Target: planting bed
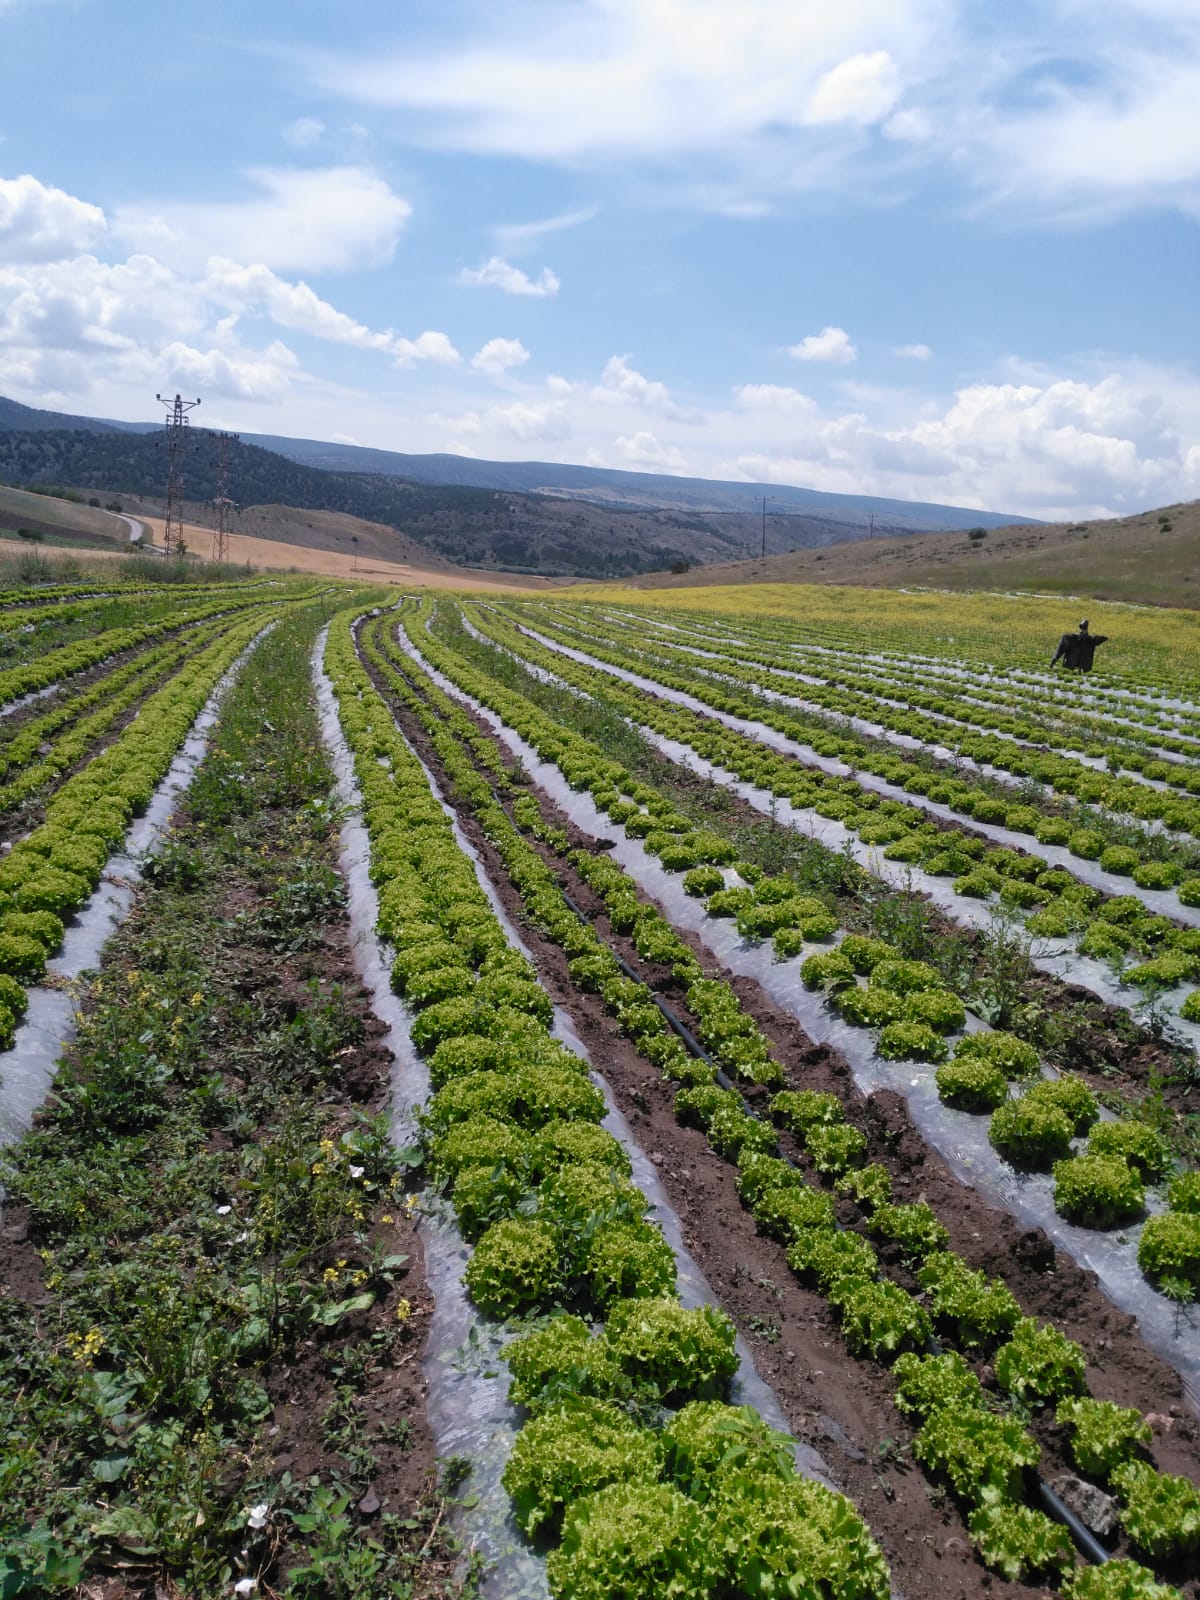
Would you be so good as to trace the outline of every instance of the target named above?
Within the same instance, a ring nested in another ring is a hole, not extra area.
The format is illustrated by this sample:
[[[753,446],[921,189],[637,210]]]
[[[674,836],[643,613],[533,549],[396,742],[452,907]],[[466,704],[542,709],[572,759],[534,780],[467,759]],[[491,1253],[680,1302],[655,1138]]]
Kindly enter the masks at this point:
[[[8,1594],[593,1597],[671,1594],[709,1600],[1062,1594],[1068,1600],[1163,1600],[1200,1595],[1200,1089],[1200,670],[1184,648],[1173,675],[1140,613],[1091,680],[1051,679],[1034,636],[994,599],[953,602],[960,653],[919,600],[792,607],[765,593],[762,615],[629,601],[424,600],[290,585],[196,585],[171,597],[115,587],[0,598],[0,828],[0,1022],[20,1046],[22,1008],[68,1023],[51,990],[109,862],[219,684],[227,684],[209,749],[79,1010],[53,1098],[7,1155],[0,1327],[0,1581]]]

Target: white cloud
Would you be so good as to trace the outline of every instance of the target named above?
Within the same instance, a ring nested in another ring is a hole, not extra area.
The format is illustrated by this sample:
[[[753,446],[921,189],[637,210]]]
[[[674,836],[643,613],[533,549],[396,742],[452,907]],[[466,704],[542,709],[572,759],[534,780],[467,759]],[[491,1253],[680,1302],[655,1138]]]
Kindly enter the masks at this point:
[[[474,440],[488,434],[522,442],[562,440],[570,436],[572,429],[566,407],[560,402],[515,401],[509,404],[490,407],[483,411],[472,410],[456,415],[446,415],[436,412],[430,414],[427,420],[437,426],[449,429],[455,435],[467,436]]]
[[[801,410],[814,411],[817,405],[811,398],[793,387],[768,384],[735,386],[734,393],[740,405],[749,410],[793,412]]]
[[[797,360],[808,362],[828,362],[838,364],[849,364],[857,358],[857,349],[845,331],[839,327],[826,325],[819,334],[807,336],[797,344],[788,347],[788,353]]]
[[[630,354],[611,357],[604,368],[599,385],[593,392],[596,398],[612,403],[623,402],[645,407],[671,410],[673,406],[667,386],[657,380],[649,380],[642,374],[629,366]]]
[[[933,354],[931,347],[923,343],[911,343],[895,347],[893,353],[899,357],[924,362],[930,360]]]
[[[661,442],[653,432],[639,431],[632,435],[616,437],[615,447],[622,466],[640,469],[677,473],[685,469],[686,461],[682,451]]]
[[[560,280],[550,268],[544,267],[539,277],[534,279],[499,256],[492,256],[478,269],[462,269],[457,280],[467,286],[492,286],[512,295],[536,297],[551,297],[557,294],[560,287]]]
[[[411,214],[411,205],[376,174],[359,166],[313,169],[252,168],[246,175],[259,192],[245,201],[187,202],[127,206],[117,210],[112,228],[121,240],[182,268],[198,267],[218,245],[223,256],[285,270],[339,271],[388,261]]]
[[[491,230],[504,255],[520,254],[539,245],[546,236],[582,225],[594,218],[601,209],[597,204],[559,213],[531,223],[498,225]]]
[[[44,185],[29,173],[13,179],[0,179],[0,258],[10,262],[48,261],[59,260],[91,249],[104,237],[107,225],[103,210],[52,186]]]
[[[391,346],[397,366],[407,367],[419,362],[429,361],[444,365],[454,365],[460,361],[461,357],[446,334],[439,331],[425,331],[415,340],[394,336]]]
[[[405,128],[428,144],[575,167],[590,173],[615,158],[698,206],[731,214],[756,215],[773,196],[815,189],[890,202],[895,174],[933,163],[993,201],[1030,213],[1102,214],[1160,206],[1200,215],[1200,14],[1194,0],[1060,0],[1034,7],[974,8],[964,0],[849,0],[834,6],[759,0],[555,0],[555,4],[479,8],[448,44],[311,55],[302,63],[323,94],[405,111]],[[885,138],[863,137],[877,125]]]
[[[893,107],[900,93],[900,74],[895,62],[887,51],[880,50],[851,56],[823,75],[815,87],[806,109],[806,120],[812,124],[845,123],[866,126],[881,120]]]
[[[214,257],[208,262],[203,285],[204,292],[219,304],[241,311],[260,309],[281,326],[316,337],[361,348],[387,351],[393,347],[395,336],[389,332],[375,332],[324,301],[305,282],[291,283],[281,278],[263,264],[244,266],[222,257]]]
[[[529,361],[530,353],[520,340],[496,337],[490,340],[476,353],[471,362],[472,367],[489,374],[499,374]]]
[[[326,131],[326,124],[318,119],[310,117],[301,117],[285,125],[282,131],[284,142],[296,149],[306,149],[320,141]]]
[[[174,341],[158,354],[157,365],[169,389],[178,387],[221,398],[277,404],[287,395],[299,364],[290,350],[278,341],[256,354],[232,353],[217,349],[200,350]]]

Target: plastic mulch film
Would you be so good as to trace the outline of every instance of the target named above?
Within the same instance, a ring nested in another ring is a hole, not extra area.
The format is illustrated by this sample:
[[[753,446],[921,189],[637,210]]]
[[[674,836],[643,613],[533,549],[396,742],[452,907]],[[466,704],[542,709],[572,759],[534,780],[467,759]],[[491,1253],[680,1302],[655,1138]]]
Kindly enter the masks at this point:
[[[56,682],[41,689],[32,691],[0,708],[0,719],[6,718],[34,703],[57,693],[62,686]]]
[[[800,808],[702,757],[686,745],[626,719],[639,730],[648,743],[673,762],[738,794],[753,808],[840,853],[846,852],[872,875],[895,889],[922,893],[956,923],[994,932],[1005,917],[1016,918],[1015,912],[1000,915],[990,903],[955,893],[952,880],[929,874],[916,865],[889,861],[878,847],[864,843],[841,822],[823,817],[813,809]],[[1101,1000],[1139,1016],[1149,1003],[1139,989],[1121,982],[1103,961],[1082,955],[1069,938],[1040,938],[1031,945],[1030,958],[1039,970],[1087,988]],[[1174,1008],[1169,1017],[1171,1030],[1200,1053],[1200,1025],[1178,1016],[1178,1007],[1189,991],[1186,984],[1160,996],[1161,1003]],[[543,671],[542,676],[565,690],[581,694],[566,682]],[[982,825],[971,821],[973,830]]]
[[[481,1591],[495,1600],[539,1600],[548,1595],[543,1559],[528,1546],[513,1520],[501,1477],[519,1427],[518,1411],[507,1401],[509,1378],[502,1351],[511,1338],[502,1327],[481,1316],[467,1298],[462,1278],[470,1253],[445,1202],[425,1202],[417,1214],[427,1281],[435,1303],[426,1346],[427,1411],[439,1456],[469,1456],[472,1470],[465,1486],[476,1503],[457,1514],[460,1532],[489,1563]],[[341,832],[341,865],[348,884],[348,909],[355,960],[394,1055],[392,1133],[397,1146],[411,1145],[418,1133],[418,1115],[430,1092],[428,1071],[412,1044],[407,1009],[391,989],[387,953],[376,935],[377,897],[369,876],[369,848],[351,756],[342,735],[332,688],[322,666],[324,632],[313,659],[322,730],[336,775],[339,800],[348,810]],[[603,1122],[630,1154],[634,1176],[677,1259],[680,1297],[687,1306],[718,1302],[684,1246],[680,1224],[654,1168],[613,1103],[602,1077],[590,1075],[605,1096],[607,1112]],[[791,1432],[777,1399],[756,1372],[748,1352],[739,1338],[740,1368],[734,1383],[733,1403],[753,1405],[772,1427]],[[456,841],[470,860],[511,944],[528,955],[477,855],[426,768],[431,790],[453,823]],[[588,1055],[566,1013],[556,1006],[553,1035],[586,1061]],[[797,1469],[834,1487],[821,1457],[807,1446],[796,1444]]]
[[[521,630],[548,649],[642,689],[656,697],[684,707],[742,733],[779,752],[796,756],[806,764],[838,777],[850,775],[851,769],[841,760],[820,755],[817,751],[756,721],[716,710],[697,698],[623,668],[606,663],[550,639],[527,627]],[[1049,845],[1003,826],[969,819],[966,826],[997,844],[1038,856],[1051,866],[1065,867],[1081,880],[1109,895],[1135,894],[1153,913],[1167,916],[1189,927],[1200,927],[1200,907],[1185,907],[1173,892],[1139,888],[1127,879],[1104,871],[1097,863],[1074,856],[1066,847]],[[882,796],[895,799],[942,820],[962,827],[964,819],[946,806],[911,793],[872,774],[855,769],[854,781]]]
[[[519,755],[532,780],[583,830],[611,843],[611,855],[662,908],[674,926],[696,933],[716,958],[735,974],[754,978],[773,1001],[789,1011],[815,1043],[824,1043],[843,1054],[864,1094],[884,1087],[903,1095],[915,1126],[957,1177],[1013,1216],[1023,1228],[1040,1228],[1080,1266],[1095,1273],[1104,1292],[1118,1309],[1135,1317],[1145,1342],[1182,1374],[1191,1406],[1200,1413],[1200,1329],[1194,1316],[1181,1310],[1152,1288],[1138,1269],[1136,1257],[1140,1225],[1107,1234],[1066,1223],[1053,1208],[1053,1180],[1049,1175],[1019,1173],[997,1155],[987,1139],[988,1120],[946,1107],[937,1096],[933,1067],[920,1063],[883,1061],[875,1055],[869,1031],[849,1026],[819,995],[806,991],[799,977],[800,960],[776,963],[769,945],[745,942],[731,920],[708,918],[702,903],[684,892],[680,876],[668,873],[638,840],[627,838],[595,805],[589,793],[573,791],[559,772],[494,715],[436,673],[431,673],[440,684],[483,716],[515,755]],[[777,806],[778,820],[786,821],[786,806]]]
[[[133,822],[120,849],[109,858],[97,889],[68,923],[60,951],[47,962],[47,975],[61,983],[72,983],[97,964],[106,941],[132,910],[140,869],[138,863],[163,838],[181,794],[188,788],[205,753],[209,735],[226,694],[254,650],[274,626],[273,622],[256,635],[218,681],[142,816]],[[58,987],[31,986],[28,991],[28,1008],[9,1049],[0,1054],[0,1148],[23,1137],[49,1091],[62,1049],[75,1035],[75,1005],[69,993]]]

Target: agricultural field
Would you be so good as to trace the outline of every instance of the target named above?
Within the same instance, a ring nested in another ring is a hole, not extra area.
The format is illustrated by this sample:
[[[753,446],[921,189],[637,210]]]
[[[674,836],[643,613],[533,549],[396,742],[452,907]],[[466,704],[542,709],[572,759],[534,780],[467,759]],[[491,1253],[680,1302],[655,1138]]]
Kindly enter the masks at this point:
[[[1200,636],[1194,613],[1108,605],[1089,614],[1102,645],[1090,677],[1048,670],[1057,635],[1078,620],[1049,599],[801,588],[409,594],[312,575],[178,584],[137,579],[0,592],[0,1594],[8,1596],[684,1597],[885,1600],[889,1596],[1166,1600],[1200,1593]]]

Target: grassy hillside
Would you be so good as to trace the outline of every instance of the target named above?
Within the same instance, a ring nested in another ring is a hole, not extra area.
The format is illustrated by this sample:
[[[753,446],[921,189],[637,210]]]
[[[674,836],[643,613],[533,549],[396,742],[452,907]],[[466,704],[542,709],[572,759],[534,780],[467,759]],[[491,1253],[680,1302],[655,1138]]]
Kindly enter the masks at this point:
[[[1014,526],[988,531],[983,538],[941,534],[843,544],[825,549],[707,567],[682,577],[660,572],[634,581],[639,588],[670,588],[721,585],[797,583],[894,587],[912,585],[958,589],[1021,590],[1172,606],[1200,607],[1200,503],[1193,502],[1108,521]]]

